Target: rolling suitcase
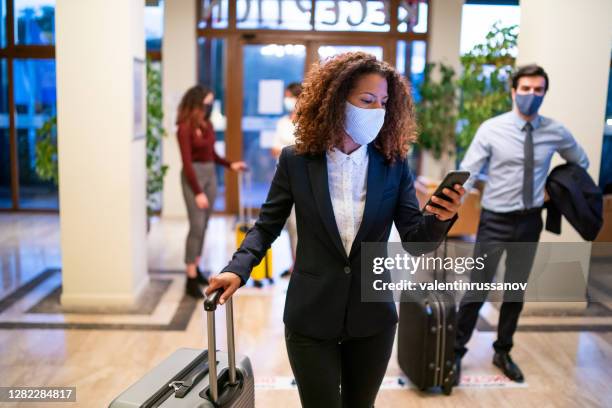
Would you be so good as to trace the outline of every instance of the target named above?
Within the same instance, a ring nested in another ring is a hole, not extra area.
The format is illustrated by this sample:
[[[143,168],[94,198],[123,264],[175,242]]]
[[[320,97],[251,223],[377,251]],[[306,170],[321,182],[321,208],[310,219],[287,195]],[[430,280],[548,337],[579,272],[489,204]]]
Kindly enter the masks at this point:
[[[405,296],[400,304],[400,310],[398,330],[398,362],[400,367],[414,385],[422,391],[439,386],[447,396],[451,394],[455,379],[455,358],[454,347],[456,328],[456,308],[453,296],[443,292],[429,292],[424,294],[416,293]]]
[[[204,306],[207,313],[208,350],[202,350],[182,348],[178,350],[111,402],[110,408],[138,407],[142,408],[165,407],[232,407],[247,408],[254,407],[254,379],[249,357],[235,356],[232,301],[231,297],[226,303],[227,330],[228,348],[227,353],[216,351],[215,315],[218,299],[222,291],[221,288],[205,300]]]
[[[247,209],[243,201],[243,193],[245,195],[243,179],[243,174],[239,172],[239,193],[240,197],[239,202],[239,219],[236,228],[236,247],[238,248],[244,239],[248,231],[253,225],[250,208]],[[251,270],[251,278],[256,287],[263,287],[262,281],[266,279],[271,283],[273,283],[272,268],[272,250],[270,247],[266,252],[266,254],[260,263]],[[248,190],[251,191],[250,173],[245,177],[247,178]]]

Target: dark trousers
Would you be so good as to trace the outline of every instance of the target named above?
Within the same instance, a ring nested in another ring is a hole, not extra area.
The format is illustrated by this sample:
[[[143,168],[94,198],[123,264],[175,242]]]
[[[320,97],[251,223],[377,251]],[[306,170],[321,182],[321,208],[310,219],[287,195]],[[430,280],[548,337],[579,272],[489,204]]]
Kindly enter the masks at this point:
[[[299,392],[302,408],[347,408],[369,408],[373,407],[376,396],[384,377],[391,354],[397,325],[394,325],[373,336],[360,338],[343,337],[339,339],[323,340],[303,336],[285,328],[285,337],[289,359]]]
[[[502,253],[506,252],[505,273],[504,282],[527,282],[531,269],[537,248],[537,244],[543,225],[541,215],[541,209],[534,209],[529,211],[506,213],[497,213],[482,209],[474,253],[474,258],[485,255],[484,268],[480,271],[472,270],[471,282],[491,282],[495,275]],[[459,357],[463,357],[467,351],[466,345],[470,339],[477,322],[479,311],[488,293],[480,291],[466,292],[461,302],[457,317],[457,334],[455,344],[455,351]],[[522,293],[514,292],[510,295],[504,293],[504,300],[501,307],[498,326],[498,336],[492,347],[498,352],[509,352],[513,345],[513,336],[516,330],[520,313],[523,307]]]

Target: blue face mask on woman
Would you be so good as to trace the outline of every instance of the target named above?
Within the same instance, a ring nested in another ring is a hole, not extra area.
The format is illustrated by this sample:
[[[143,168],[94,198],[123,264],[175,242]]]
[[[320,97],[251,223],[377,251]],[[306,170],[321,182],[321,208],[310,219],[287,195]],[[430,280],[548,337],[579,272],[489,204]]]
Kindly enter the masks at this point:
[[[518,92],[515,96],[515,102],[518,109],[523,115],[527,116],[531,116],[537,113],[543,101],[544,97],[543,95],[537,95],[533,93],[525,94],[518,94]]]

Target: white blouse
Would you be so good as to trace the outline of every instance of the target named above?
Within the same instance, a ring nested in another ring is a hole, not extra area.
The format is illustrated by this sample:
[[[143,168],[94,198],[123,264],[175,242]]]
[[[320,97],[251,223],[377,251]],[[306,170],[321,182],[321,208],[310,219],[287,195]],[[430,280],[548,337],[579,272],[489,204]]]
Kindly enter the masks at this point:
[[[362,220],[365,203],[367,187],[367,176],[368,162],[367,145],[363,145],[349,155],[348,155],[335,148],[326,154],[329,190],[335,219],[346,254],[348,255]]]

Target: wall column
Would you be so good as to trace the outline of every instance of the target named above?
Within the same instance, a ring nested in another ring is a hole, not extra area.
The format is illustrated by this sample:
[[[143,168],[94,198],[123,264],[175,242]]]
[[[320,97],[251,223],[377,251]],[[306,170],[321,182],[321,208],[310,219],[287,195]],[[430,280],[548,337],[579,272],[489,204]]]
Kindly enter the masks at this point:
[[[570,0],[521,0],[521,14],[517,66],[535,62],[546,70],[550,79],[550,87],[541,109],[542,115],[556,119],[566,126],[585,150],[590,160],[589,174],[597,182],[599,175],[604,127],[610,55],[612,43],[612,25],[609,20],[612,13],[612,3],[608,0],[594,0],[587,2],[577,2]],[[566,246],[560,244],[551,249],[551,259],[561,262],[579,261],[586,282],[588,278],[591,251],[590,244],[586,243],[568,259]],[[582,237],[563,219],[561,236],[543,231],[541,242],[583,242]],[[540,286],[554,290],[557,283],[564,279],[557,273],[540,282]],[[556,154],[551,167],[561,164],[564,160]],[[583,288],[577,287],[576,298],[585,296]],[[572,306],[566,302],[563,307]],[[586,301],[578,305],[586,306]],[[541,304],[531,304],[536,307]]]
[[[191,0],[164,0],[164,37],[162,43],[162,86],[163,92],[164,126],[167,132],[167,136],[163,141],[163,162],[169,166],[167,174],[164,180],[163,201],[163,217],[186,217],[186,210],[180,183],[180,173],[182,166],[175,125],[177,107],[184,92],[189,88],[197,83],[196,69],[197,65],[196,19],[196,2]]]
[[[131,305],[147,283],[146,257],[145,138],[135,139],[134,112],[135,69],[141,68],[140,77],[146,79],[144,64],[138,64],[135,59],[143,61],[145,54],[144,27],[144,0],[56,0],[56,50],[58,117],[59,189],[63,287],[61,300],[63,305],[76,306],[99,305]],[[146,116],[146,109],[143,103],[141,113]],[[146,83],[141,90],[146,93]]]

